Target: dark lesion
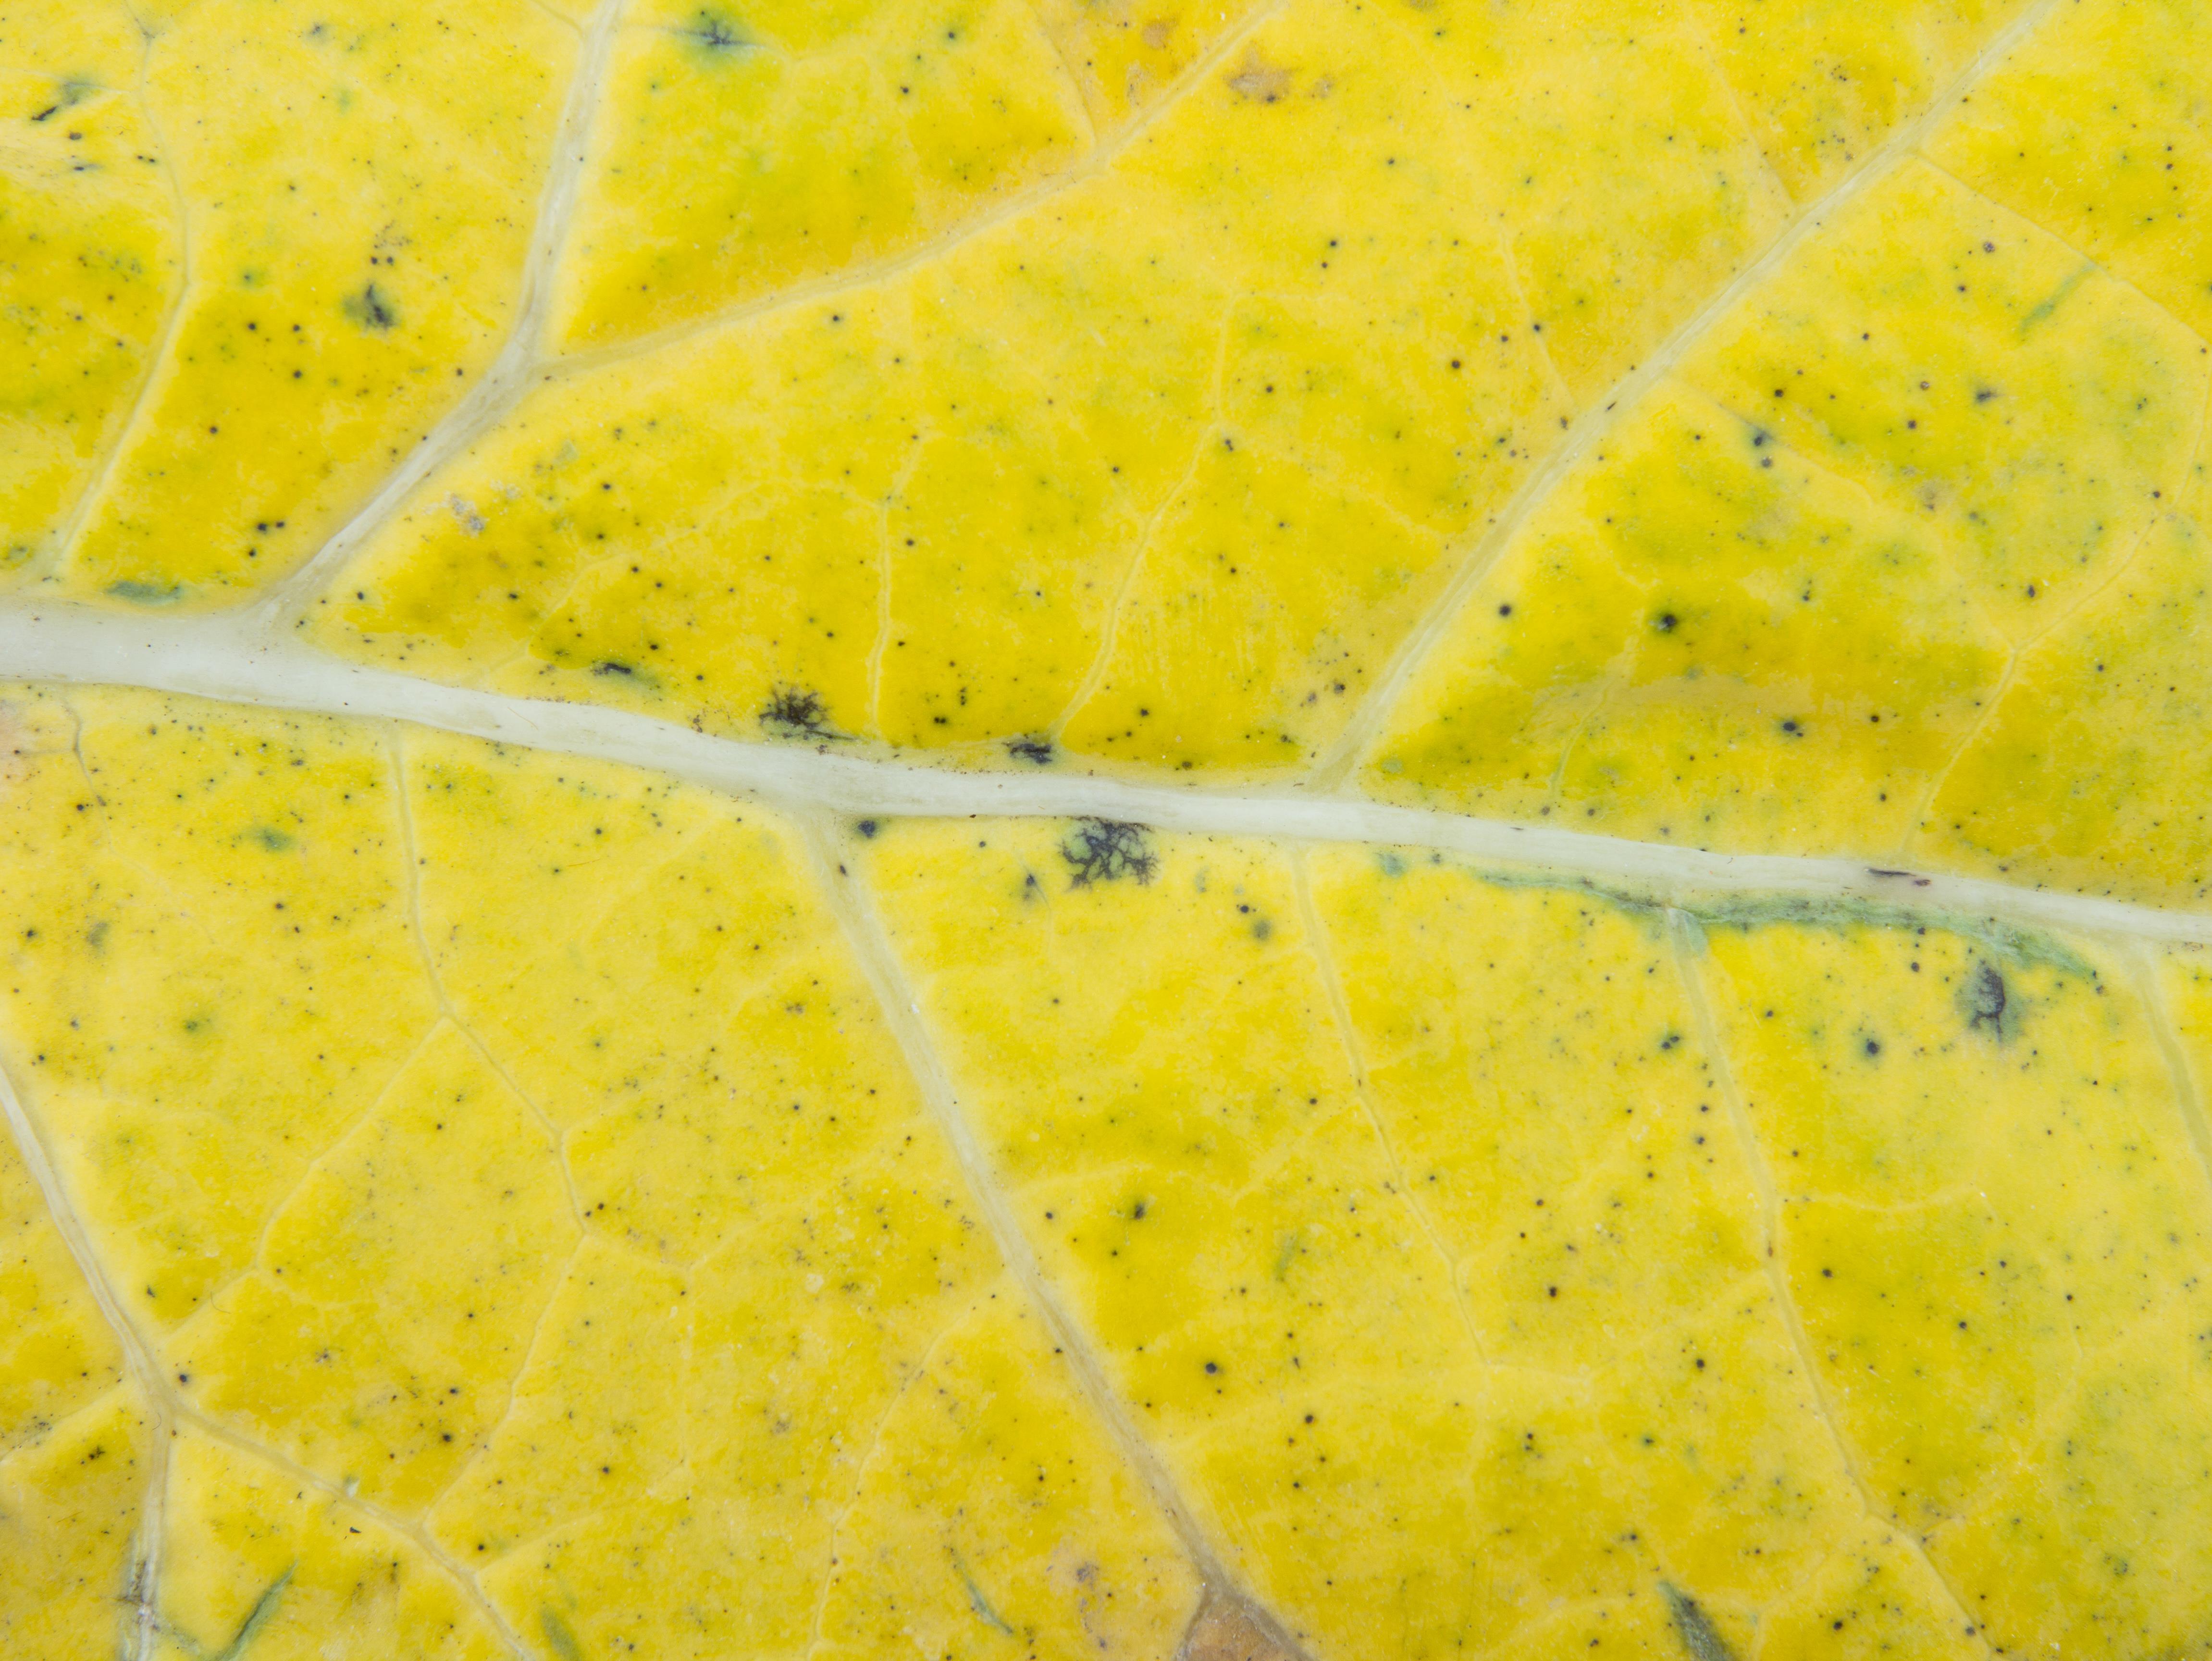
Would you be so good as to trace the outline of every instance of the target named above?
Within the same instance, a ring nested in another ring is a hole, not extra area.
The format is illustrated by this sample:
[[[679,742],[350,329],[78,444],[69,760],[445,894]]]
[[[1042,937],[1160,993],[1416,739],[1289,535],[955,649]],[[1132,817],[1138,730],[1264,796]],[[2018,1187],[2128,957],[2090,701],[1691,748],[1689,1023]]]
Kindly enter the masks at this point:
[[[96,82],[89,76],[73,76],[61,80],[55,100],[30,116],[27,119],[33,124],[42,124],[83,102],[96,88]]]
[[[717,9],[701,8],[679,32],[704,49],[714,52],[737,52],[756,44],[744,32],[735,19]]]
[[[2004,976],[1993,964],[1981,960],[1960,989],[1959,1003],[1970,1031],[1985,1031],[1999,1039],[2008,1037],[2018,1022],[2017,1001],[2011,995]]]
[[[1040,766],[1049,765],[1056,759],[1056,749],[1051,738],[1037,735],[1022,735],[1006,740],[1006,749],[1012,757]]]
[[[1100,882],[1133,880],[1140,885],[1149,884],[1157,873],[1158,857],[1151,844],[1146,826],[1123,822],[1092,818],[1078,821],[1063,838],[1060,852],[1072,868],[1071,886],[1079,888]]]
[[[393,299],[372,279],[358,292],[346,295],[341,302],[341,308],[346,317],[361,327],[377,332],[387,332],[397,327],[400,320],[398,309]]]
[[[813,691],[793,686],[775,687],[757,715],[762,727],[780,735],[830,741],[842,740],[847,736],[830,726],[821,696]]]

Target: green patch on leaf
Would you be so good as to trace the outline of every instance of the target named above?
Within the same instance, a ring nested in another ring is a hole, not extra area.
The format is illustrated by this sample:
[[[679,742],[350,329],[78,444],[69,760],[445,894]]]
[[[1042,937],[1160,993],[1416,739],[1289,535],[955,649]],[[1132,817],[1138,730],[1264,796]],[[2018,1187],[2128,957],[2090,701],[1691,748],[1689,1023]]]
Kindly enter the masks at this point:
[[[1735,1661],[1734,1652],[1695,1599],[1668,1582],[1660,1583],[1676,1632],[1693,1661]]]
[[[952,1556],[953,1567],[965,1590],[973,1612],[986,1624],[1004,1635],[1014,1636],[1014,1630],[995,1610],[956,1552]]]
[[[183,584],[173,581],[165,585],[131,579],[120,579],[108,585],[106,593],[112,597],[144,605],[166,605],[176,603],[185,593]]]
[[[560,1661],[583,1661],[583,1654],[579,1640],[561,1615],[548,1605],[541,1605],[538,1611],[538,1622],[546,1641]]]

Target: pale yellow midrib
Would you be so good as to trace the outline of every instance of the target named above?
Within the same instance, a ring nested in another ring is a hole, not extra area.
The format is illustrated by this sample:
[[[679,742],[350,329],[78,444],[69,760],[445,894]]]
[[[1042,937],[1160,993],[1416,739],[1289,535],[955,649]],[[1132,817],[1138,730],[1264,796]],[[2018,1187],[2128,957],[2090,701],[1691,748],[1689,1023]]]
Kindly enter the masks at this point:
[[[1289,782],[1274,788],[1185,786],[1083,773],[1072,761],[1048,770],[966,771],[842,751],[838,745],[759,742],[704,734],[682,724],[633,711],[481,691],[346,662],[294,642],[267,642],[230,613],[165,621],[64,604],[0,606],[0,673],[23,680],[132,688],[305,715],[402,721],[516,746],[612,761],[793,808],[863,817],[1108,818],[1176,832],[1437,849],[1480,865],[1537,871],[1602,891],[1699,909],[1700,899],[1755,895],[1869,904],[1929,918],[1994,918],[2015,926],[2138,941],[2212,946],[2212,911],[2185,910],[1960,875],[1879,868],[1857,857],[1729,853],[1377,802],[1355,794],[1321,794]]]
[[[927,1096],[954,1121],[955,1140],[1007,1262],[1062,1337],[1096,1409],[1159,1494],[1201,1574],[1218,1585],[1223,1567],[1107,1388],[1086,1337],[1059,1305],[997,1189],[979,1146],[958,1135],[959,1109],[864,889],[834,879],[823,812],[1108,816],[1185,829],[1323,841],[1407,843],[1533,862],[1593,879],[1650,878],[1667,889],[1796,892],[1832,898],[1874,898],[1928,910],[1972,910],[2135,940],[2212,941],[2212,917],[1956,878],[1875,876],[1856,861],[1771,855],[1749,859],[1308,794],[1171,790],[1097,778],[1017,778],[1010,793],[1001,779],[696,735],[647,716],[466,692],[276,648],[253,656],[236,623],[270,629],[292,611],[428,477],[510,411],[552,361],[542,355],[543,324],[623,0],[605,0],[586,34],[532,238],[516,324],[494,366],[351,520],[291,576],[249,605],[197,627],[210,655],[240,654],[228,689],[132,677],[116,654],[43,669],[53,679],[193,693],[260,707],[416,721],[515,743],[664,769],[814,811],[809,839],[846,931]],[[2056,7],[2042,0],[1988,45],[1953,86],[1786,229],[1668,341],[1591,408],[1474,548],[1445,594],[1404,644],[1320,770],[1340,783],[1498,550],[1628,405],[1670,368],[1708,328],[1828,216],[1917,148],[1939,116]],[[137,1643],[143,1654],[153,1638],[159,1540],[172,1428],[181,1422],[286,1472],[410,1540],[459,1585],[514,1655],[530,1651],[468,1573],[426,1533],[175,1396],[152,1346],[130,1322],[20,1100],[0,1074],[0,1104],[51,1214],[115,1335],[155,1421],[154,1474],[139,1531],[150,1538],[133,1573]],[[974,218],[920,250],[623,346],[629,358],[696,333],[876,280],[932,259],[1097,173],[1230,50],[1282,7],[1262,5],[1191,69],[1182,87],[1075,167]],[[1684,964],[1709,1051],[1726,1074],[1692,965]],[[190,283],[181,283],[145,386],[158,374]],[[40,613],[0,618],[0,645],[42,624]],[[1821,1408],[1862,1498],[1872,1502],[1826,1401]],[[690,756],[671,766],[660,745],[638,741],[653,727]],[[1771,1235],[1774,1199],[1753,1140],[1747,1148],[1762,1176]],[[133,619],[102,631],[127,653]],[[1810,1364],[1785,1292],[1781,1296],[1802,1364]],[[930,782],[904,801],[893,779]],[[389,696],[394,684],[417,689],[413,699]]]
[[[1353,842],[1397,842],[1540,866],[1593,881],[1653,885],[1664,891],[1762,891],[1909,904],[1914,910],[1984,912],[2031,923],[2132,938],[2212,944],[2212,917],[1980,879],[1876,876],[1855,860],[1721,855],[1445,813],[1384,808],[1347,792],[1329,808],[1311,790],[1338,788],[1498,548],[1633,399],[1826,217],[1917,149],[1937,120],[2053,11],[2058,0],[2040,0],[1992,39],[1946,90],[1813,204],[1662,346],[1600,399],[1525,484],[1397,654],[1311,779],[1275,793],[1166,790],[1096,777],[1040,779],[1041,791],[997,777],[821,755],[725,739],[655,742],[652,718],[470,693],[344,666],[276,643],[305,599],[440,465],[498,420],[556,362],[542,352],[543,327],[624,0],[605,0],[586,30],[533,230],[516,323],[496,364],[343,529],[289,577],[246,605],[157,632],[171,656],[201,659],[194,672],[140,677],[123,666],[142,631],[118,616],[106,642],[86,636],[93,618],[59,607],[0,615],[0,672],[179,691],[266,707],[401,719],[541,748],[600,756],[799,804],[858,812],[1114,817],[1179,829]],[[690,334],[918,266],[1104,169],[1288,1],[1272,0],[1224,32],[1162,98],[1073,165],[915,249],[682,326]],[[28,636],[52,626],[82,650],[42,651]],[[667,343],[656,335],[617,349],[626,357]],[[242,660],[229,674],[215,661],[227,655]]]

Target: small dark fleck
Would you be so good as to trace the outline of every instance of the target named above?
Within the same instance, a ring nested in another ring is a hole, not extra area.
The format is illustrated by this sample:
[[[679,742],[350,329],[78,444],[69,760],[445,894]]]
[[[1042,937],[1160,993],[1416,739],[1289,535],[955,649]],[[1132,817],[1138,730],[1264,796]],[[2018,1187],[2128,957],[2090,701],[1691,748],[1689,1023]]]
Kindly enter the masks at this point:
[[[1040,736],[1020,736],[1007,740],[1006,746],[1008,752],[1013,757],[1042,766],[1050,764],[1055,758],[1054,745],[1049,738]]]
[[[872,838],[878,833],[878,822],[872,818],[858,821],[856,828],[860,835],[865,838]]]
[[[617,674],[627,677],[634,677],[636,672],[633,666],[617,660],[603,660],[594,664],[591,672],[602,676]]]
[[[1675,613],[1668,611],[1661,613],[1655,618],[1653,626],[1661,633],[1671,633],[1677,626],[1679,620]]]

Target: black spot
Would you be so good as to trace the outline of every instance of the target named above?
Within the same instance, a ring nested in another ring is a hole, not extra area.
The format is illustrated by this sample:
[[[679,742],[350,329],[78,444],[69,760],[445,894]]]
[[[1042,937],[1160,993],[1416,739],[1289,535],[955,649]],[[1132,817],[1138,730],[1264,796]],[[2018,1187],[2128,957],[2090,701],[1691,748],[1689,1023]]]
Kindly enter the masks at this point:
[[[1987,1026],[1995,1036],[2004,1037],[2008,1001],[2007,983],[2000,971],[1993,965],[1985,962],[1978,964],[1974,976],[1961,990],[1961,1001],[1971,1030]]]
[[[1734,1653],[1696,1600],[1668,1582],[1661,1582],[1661,1591],[1667,1602],[1674,1628],[1693,1661],[1735,1661]]]
[[[1021,736],[1006,740],[1006,747],[1011,757],[1038,765],[1049,765],[1055,758],[1055,749],[1051,739],[1041,736]]]
[[[380,332],[389,332],[398,325],[399,314],[395,303],[371,280],[360,293],[348,295],[341,301],[341,309],[345,316],[360,326]]]
[[[631,677],[636,673],[633,665],[617,660],[603,660],[594,664],[591,672],[597,676],[618,675]]]
[[[1158,858],[1148,843],[1146,828],[1138,824],[1094,818],[1077,821],[1062,841],[1060,851],[1073,869],[1071,887],[1083,887],[1096,882],[1132,879],[1140,885],[1149,884],[1158,871]]]
[[[1863,1041],[1863,1051],[1869,1056],[1879,1056],[1881,1047],[1878,1039],[1869,1037]]]
[[[856,828],[860,834],[865,838],[872,839],[878,834],[878,824],[874,818],[859,820]]]
[[[1660,613],[1654,620],[1653,626],[1661,633],[1670,633],[1677,627],[1679,620],[1677,615],[1670,611]]]
[[[820,695],[811,691],[791,686],[775,689],[768,703],[762,709],[758,719],[764,727],[779,729],[785,733],[821,739],[837,740],[844,737],[828,724]]]

